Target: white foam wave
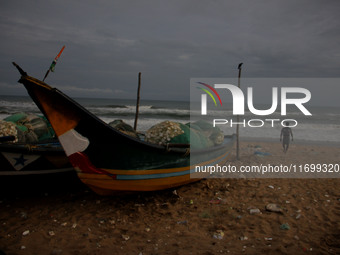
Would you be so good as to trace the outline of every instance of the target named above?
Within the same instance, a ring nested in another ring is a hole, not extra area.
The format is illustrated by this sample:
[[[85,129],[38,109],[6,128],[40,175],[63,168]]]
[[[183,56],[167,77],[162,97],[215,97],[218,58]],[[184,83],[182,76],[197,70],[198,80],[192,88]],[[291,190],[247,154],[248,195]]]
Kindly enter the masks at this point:
[[[12,101],[8,101],[0,100],[0,107],[1,111],[5,111],[11,114],[18,112],[39,112],[39,110],[37,106],[32,102],[24,102]]]
[[[99,107],[88,107],[87,109],[93,113],[97,115],[130,115],[135,114],[136,110],[136,106],[126,106],[125,108]],[[151,114],[160,115],[172,115],[185,116],[189,116],[190,112],[189,110],[185,109],[176,109],[158,108],[154,108],[151,106],[143,106],[139,107],[139,113],[142,114],[148,114],[153,115]]]

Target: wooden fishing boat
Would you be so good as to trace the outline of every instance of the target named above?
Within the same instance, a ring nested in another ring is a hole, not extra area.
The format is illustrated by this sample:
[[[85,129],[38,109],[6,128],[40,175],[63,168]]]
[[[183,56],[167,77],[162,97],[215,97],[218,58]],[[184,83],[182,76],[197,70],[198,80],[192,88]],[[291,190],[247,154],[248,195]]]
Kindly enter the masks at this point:
[[[60,91],[35,78],[28,76],[18,65],[14,63],[21,75],[19,82],[23,84],[31,97],[51,124],[71,163],[78,173],[79,179],[97,193],[103,195],[109,195],[116,192],[129,191],[152,191],[170,188],[196,181],[204,176],[200,173],[195,173],[195,166],[223,164],[229,155],[235,139],[234,135],[226,138],[223,144],[213,147],[194,151],[187,146],[173,144],[166,146],[149,143],[127,135],[113,128],[95,116],[83,107]]]
[[[47,141],[43,141],[35,143],[7,143],[6,140],[11,141],[10,137],[0,137],[0,176],[23,175],[48,174],[52,174],[66,172],[74,170],[67,157],[63,149],[57,139]]]

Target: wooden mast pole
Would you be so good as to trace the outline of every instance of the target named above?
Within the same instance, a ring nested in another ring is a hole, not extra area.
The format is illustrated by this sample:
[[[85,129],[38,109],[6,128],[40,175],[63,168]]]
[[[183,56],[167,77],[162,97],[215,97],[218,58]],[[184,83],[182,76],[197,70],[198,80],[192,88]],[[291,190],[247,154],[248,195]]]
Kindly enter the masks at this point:
[[[237,115],[237,123],[238,123],[236,127],[236,157],[238,161],[240,159],[239,154],[239,115]],[[238,88],[240,88],[240,82],[242,66],[243,63],[240,63],[238,66],[239,73],[238,74]]]
[[[135,119],[134,126],[134,130],[137,131],[137,124],[139,112],[140,96],[141,79],[141,72],[139,72],[138,77],[138,86],[137,97],[136,110]]]

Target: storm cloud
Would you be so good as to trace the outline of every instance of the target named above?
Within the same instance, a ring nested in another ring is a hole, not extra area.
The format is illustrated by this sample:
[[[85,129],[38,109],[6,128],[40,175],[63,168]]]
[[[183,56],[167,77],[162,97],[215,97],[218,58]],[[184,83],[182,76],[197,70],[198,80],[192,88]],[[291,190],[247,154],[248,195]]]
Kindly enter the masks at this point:
[[[340,3],[336,1],[319,1],[315,0],[287,1],[204,1],[198,0],[176,1],[158,1],[154,0],[138,1],[27,1],[5,0],[0,3],[0,27],[1,31],[0,54],[0,94],[25,94],[24,88],[15,85],[19,75],[11,65],[12,60],[16,62],[31,75],[42,79],[51,62],[64,44],[66,47],[56,67],[55,73],[51,73],[46,81],[74,97],[90,97],[135,98],[138,72],[142,72],[142,98],[149,99],[187,100],[189,96],[189,79],[195,77],[238,77],[237,64],[244,62],[242,73],[243,77],[339,77],[340,57]]]

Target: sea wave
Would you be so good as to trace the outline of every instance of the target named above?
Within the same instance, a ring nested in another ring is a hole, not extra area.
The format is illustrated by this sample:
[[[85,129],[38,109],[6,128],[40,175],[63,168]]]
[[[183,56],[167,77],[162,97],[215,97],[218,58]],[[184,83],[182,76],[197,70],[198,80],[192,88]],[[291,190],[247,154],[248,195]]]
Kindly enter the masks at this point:
[[[340,141],[340,116],[339,109],[327,108],[319,108],[311,109],[313,116],[306,116],[297,109],[287,111],[288,116],[282,116],[280,110],[269,116],[257,116],[246,110],[245,115],[239,117],[242,119],[263,119],[278,119],[281,121],[276,121],[273,128],[270,121],[264,121],[265,125],[262,128],[240,127],[240,137],[267,138],[279,138],[280,132],[282,127],[280,123],[284,119],[297,119],[298,125],[293,128],[294,138],[298,139],[316,141]],[[183,123],[187,123],[191,120],[201,120],[206,118],[201,115],[200,108],[189,108],[189,104],[181,102],[171,102],[155,101],[149,100],[140,105],[139,109],[138,130],[144,131],[156,124],[166,120],[170,120]],[[136,110],[136,107],[133,100],[123,100],[82,99],[79,103],[99,118],[108,123],[116,119],[122,119],[133,127]],[[18,112],[27,112],[37,114],[41,114],[34,102],[27,97],[10,97],[0,96],[0,120]],[[218,116],[218,118],[226,119],[230,120],[231,118],[235,120],[235,116],[233,116],[232,107],[223,109],[212,105],[208,110],[207,118],[211,118],[211,116]],[[235,133],[236,126],[230,128],[230,125],[219,125],[225,134],[230,134]]]
[[[183,118],[188,118],[190,115],[190,111],[186,109],[175,109],[159,108],[155,108],[150,105],[146,106],[140,106],[139,109],[139,114],[145,116],[157,116],[170,117],[177,116]],[[124,107],[113,107],[115,108],[105,106],[103,107],[92,107],[86,108],[94,114],[99,116],[103,116],[107,117],[112,116],[134,116],[136,112],[136,106],[127,105]]]

